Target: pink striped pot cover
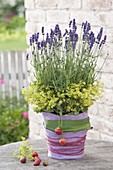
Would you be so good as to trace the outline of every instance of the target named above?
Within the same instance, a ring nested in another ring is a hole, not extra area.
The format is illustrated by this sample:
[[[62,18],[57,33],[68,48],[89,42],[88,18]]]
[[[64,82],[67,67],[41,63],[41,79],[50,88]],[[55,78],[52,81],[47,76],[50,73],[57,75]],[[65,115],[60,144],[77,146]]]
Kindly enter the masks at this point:
[[[42,115],[44,128],[45,130],[45,134],[47,142],[48,152],[48,157],[50,157],[56,159],[79,159],[83,158],[84,154],[84,148],[86,137],[87,130],[82,130],[75,132],[63,132],[63,134],[62,135],[58,135],[53,131],[50,130],[46,128],[46,120],[59,120],[59,116],[51,113],[43,112]],[[86,114],[85,112],[78,115],[70,115],[62,116],[62,120],[79,120],[88,118],[87,112]],[[66,138],[66,144],[62,146],[59,142],[59,138],[60,140],[62,137]]]

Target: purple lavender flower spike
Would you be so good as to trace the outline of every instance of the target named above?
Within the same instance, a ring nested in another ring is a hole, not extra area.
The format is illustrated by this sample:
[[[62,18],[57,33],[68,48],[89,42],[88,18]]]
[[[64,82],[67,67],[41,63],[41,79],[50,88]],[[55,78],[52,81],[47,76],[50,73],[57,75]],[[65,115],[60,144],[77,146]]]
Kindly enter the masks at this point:
[[[66,52],[68,52],[68,40],[66,36],[65,40],[65,44]]]
[[[105,35],[104,38],[103,42],[104,40],[104,44],[105,44],[107,37],[107,35]]]
[[[34,35],[34,39],[37,45],[38,39],[36,32]]]
[[[46,48],[46,41],[43,41],[43,47]]]
[[[29,60],[29,53],[27,53],[26,58],[26,60]]]
[[[59,26],[58,23],[55,27],[54,33],[56,34],[54,35],[58,35],[60,28],[59,30]]]
[[[36,52],[32,51],[32,55],[36,54],[34,53]]]
[[[73,33],[71,29],[69,33],[70,39],[71,43],[73,40]]]
[[[84,28],[84,21],[82,24],[82,28]]]
[[[41,44],[42,49],[44,46],[44,41],[42,39]]]
[[[89,22],[87,25],[87,33],[90,29],[91,31],[91,26]]]
[[[101,42],[99,46],[99,50],[101,48],[103,44],[105,44],[107,37],[106,35],[105,35],[103,40]]]
[[[49,34],[47,32],[46,37],[46,43],[49,43]]]
[[[83,25],[83,31],[86,32],[87,24],[87,20]]]
[[[52,45],[52,39],[49,39],[49,49],[51,49]]]
[[[30,46],[32,46],[32,37],[30,37]]]
[[[39,51],[41,49],[40,44],[40,42],[38,42],[38,45],[37,46]]]
[[[74,34],[73,37],[72,48],[74,52],[76,45],[76,44],[78,40],[78,34]]]
[[[93,32],[91,30],[91,34],[90,32],[88,39],[89,45],[89,49],[91,50],[95,42],[95,37]]]
[[[103,28],[100,28],[100,31],[97,36],[97,41],[100,42],[102,36],[103,30]]]
[[[76,25],[75,19],[73,19],[73,29],[76,33],[77,26]]]
[[[51,28],[50,36],[53,40],[54,34],[54,32]]]
[[[44,35],[44,27],[42,27],[42,35]]]
[[[71,27],[72,21],[72,19],[69,23],[69,27]]]
[[[37,40],[39,37],[39,33],[37,33]]]
[[[34,33],[32,36],[32,43],[34,43],[35,37]]]

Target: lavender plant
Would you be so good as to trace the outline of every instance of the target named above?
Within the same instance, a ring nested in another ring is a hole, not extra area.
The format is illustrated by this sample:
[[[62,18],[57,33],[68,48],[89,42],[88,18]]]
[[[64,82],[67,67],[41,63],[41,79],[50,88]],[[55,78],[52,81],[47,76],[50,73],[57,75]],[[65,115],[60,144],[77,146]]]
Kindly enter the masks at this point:
[[[32,63],[35,69],[35,73],[36,81],[40,82],[42,85],[47,86],[49,85],[57,91],[59,89],[63,90],[65,89],[66,90],[69,85],[73,83],[78,83],[82,81],[86,83],[86,85],[95,83],[96,78],[96,74],[95,69],[97,65],[97,60],[101,53],[102,48],[105,43],[106,39],[106,34],[102,40],[102,38],[103,28],[101,28],[97,36],[95,36],[93,32],[91,30],[91,26],[89,22],[82,23],[81,32],[80,38],[77,32],[77,26],[74,18],[69,24],[69,28],[68,30],[66,29],[64,34],[63,35],[58,24],[56,25],[54,29],[51,29],[50,34],[48,32],[45,36],[44,29],[44,27],[42,27],[42,41],[39,41],[39,33],[37,33],[33,34],[30,38],[30,46],[32,53]]]
[[[97,66],[97,61],[101,54],[104,45],[106,41],[106,36],[107,35],[103,36],[103,28],[100,28],[99,32],[96,37],[91,29],[91,25],[87,21],[82,23],[80,36],[77,32],[77,27],[75,19],[74,19],[69,22],[68,30],[67,28],[63,34],[58,24],[54,27],[56,28],[50,30],[50,33],[45,33],[44,27],[42,27],[42,39],[40,42],[40,34],[38,33],[33,34],[30,38],[31,62],[31,63],[35,69],[35,75],[36,81],[30,85],[28,91],[23,92],[26,96],[27,101],[31,104],[35,104],[38,106],[36,111],[43,111],[62,112],[63,114],[70,113],[75,113],[73,112],[79,113],[82,111],[86,111],[90,105],[92,105],[94,101],[98,99],[97,96],[100,97],[101,91],[102,93],[101,86],[97,80],[97,72],[95,71]],[[27,55],[27,59],[30,57]],[[34,96],[31,94],[35,93]],[[42,99],[44,102],[43,104]]]

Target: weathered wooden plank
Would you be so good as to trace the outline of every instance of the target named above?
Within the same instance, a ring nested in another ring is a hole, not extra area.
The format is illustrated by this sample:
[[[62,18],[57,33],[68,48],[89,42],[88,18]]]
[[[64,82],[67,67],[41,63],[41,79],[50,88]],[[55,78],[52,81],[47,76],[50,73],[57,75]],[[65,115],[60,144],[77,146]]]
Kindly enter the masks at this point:
[[[8,53],[9,52],[5,51],[3,53],[3,73],[5,84],[5,91],[8,95],[9,93],[9,64],[8,57]]]
[[[18,51],[17,50],[17,54],[18,68],[18,79],[19,91],[21,91],[23,86],[23,69],[22,65],[23,67],[22,62],[22,52]]]
[[[16,65],[16,52],[14,51],[10,51],[10,53],[11,61],[10,59],[11,64],[10,62],[11,68],[11,74],[10,72],[11,76],[11,83],[12,91],[11,89],[12,95],[13,96],[17,95],[17,80],[16,76],[17,72]]]
[[[24,82],[23,86],[26,87],[28,84],[28,69],[26,57],[26,53],[24,52],[23,51],[22,56],[23,70],[23,78]]]

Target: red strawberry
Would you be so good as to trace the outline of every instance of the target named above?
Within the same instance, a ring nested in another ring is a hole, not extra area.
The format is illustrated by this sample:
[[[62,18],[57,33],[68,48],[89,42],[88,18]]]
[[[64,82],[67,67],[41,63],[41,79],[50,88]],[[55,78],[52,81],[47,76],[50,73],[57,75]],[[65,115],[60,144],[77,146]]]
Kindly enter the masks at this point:
[[[24,158],[20,158],[20,162],[22,163],[26,163],[26,157],[22,157]]]
[[[39,160],[41,163],[41,159],[37,156],[33,157],[36,159],[34,160]]]
[[[36,159],[33,165],[36,166],[40,165],[40,160],[37,159],[37,161]]]
[[[59,141],[59,142],[61,145],[65,145],[66,143],[66,139],[65,138],[61,138]]]
[[[32,155],[32,157],[38,156],[38,153],[37,152],[33,152]]]
[[[55,132],[57,135],[61,135],[63,132],[61,128],[57,127],[55,130]]]
[[[47,166],[48,164],[47,160],[46,162],[43,162],[43,166]]]

